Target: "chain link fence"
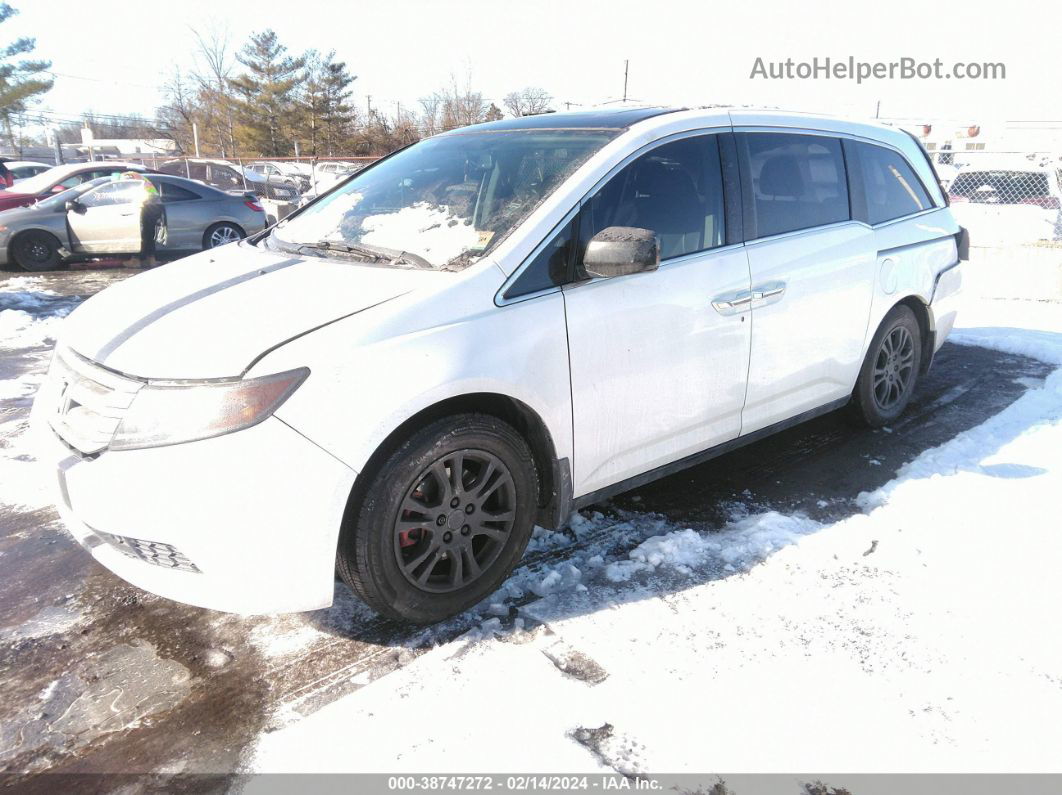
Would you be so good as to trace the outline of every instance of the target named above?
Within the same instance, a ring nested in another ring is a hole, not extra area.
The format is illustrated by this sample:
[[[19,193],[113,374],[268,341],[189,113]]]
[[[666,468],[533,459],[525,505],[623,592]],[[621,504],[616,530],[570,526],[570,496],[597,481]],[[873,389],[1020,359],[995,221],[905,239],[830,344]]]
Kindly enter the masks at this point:
[[[934,155],[939,176],[948,193],[956,216],[978,236],[983,245],[1008,245],[1056,243],[1062,241],[1062,161],[1057,154],[978,151],[958,153],[939,153]]]
[[[1057,152],[979,151],[930,151],[942,184],[949,196],[952,211],[958,222],[969,230],[971,243],[971,260],[966,271],[967,291],[974,297],[1002,297],[1057,301],[1062,300],[1062,156]]]

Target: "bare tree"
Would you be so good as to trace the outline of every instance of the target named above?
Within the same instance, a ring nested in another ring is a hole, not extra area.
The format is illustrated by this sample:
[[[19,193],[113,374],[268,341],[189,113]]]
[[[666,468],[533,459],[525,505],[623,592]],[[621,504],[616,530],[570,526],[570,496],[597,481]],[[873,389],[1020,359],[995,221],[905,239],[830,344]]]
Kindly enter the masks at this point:
[[[535,115],[551,111],[550,105],[553,99],[545,90],[537,87],[526,87],[521,90],[509,93],[502,101],[505,106],[513,116],[517,117]]]
[[[451,76],[451,86],[442,93],[441,122],[443,130],[447,130],[478,123],[483,121],[488,109],[481,92],[473,91],[471,86],[472,82],[470,71],[466,76],[464,86],[459,86],[456,77]]]
[[[200,103],[204,111],[204,132],[209,128],[216,139],[216,147],[224,157],[236,152],[233,94],[230,82],[235,64],[231,48],[231,38],[227,28],[211,23],[209,35],[204,35],[199,30],[191,29],[197,43],[196,60],[202,62],[193,74],[200,94]]]
[[[192,141],[192,126],[199,117],[199,103],[187,77],[182,73],[179,67],[175,67],[173,75],[162,89],[167,101],[156,110],[157,124],[162,134],[174,141],[180,153],[191,151]]]
[[[437,92],[429,96],[421,98],[419,102],[422,108],[421,117],[421,128],[426,136],[431,136],[436,134],[441,131],[441,111],[443,99],[441,95]]]

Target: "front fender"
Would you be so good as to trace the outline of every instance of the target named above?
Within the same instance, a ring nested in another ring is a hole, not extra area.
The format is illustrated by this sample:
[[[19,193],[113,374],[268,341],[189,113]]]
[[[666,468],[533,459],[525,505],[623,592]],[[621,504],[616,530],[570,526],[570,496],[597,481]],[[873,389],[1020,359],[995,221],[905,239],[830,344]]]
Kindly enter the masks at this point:
[[[559,292],[498,308],[492,301],[501,279],[469,281],[467,290],[444,291],[420,300],[402,298],[295,339],[262,359],[249,375],[261,374],[306,366],[312,373],[304,384],[277,412],[277,416],[350,467],[361,472],[374,451],[396,428],[421,411],[448,399],[476,393],[490,393],[511,397],[525,404],[540,417],[552,437],[557,457],[572,457],[571,397],[563,297]]]

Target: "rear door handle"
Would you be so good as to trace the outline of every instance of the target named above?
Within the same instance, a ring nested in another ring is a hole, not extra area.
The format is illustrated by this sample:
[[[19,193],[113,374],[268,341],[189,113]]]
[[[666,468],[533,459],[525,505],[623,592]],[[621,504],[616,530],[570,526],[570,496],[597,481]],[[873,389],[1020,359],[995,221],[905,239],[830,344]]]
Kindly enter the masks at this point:
[[[781,299],[785,292],[787,285],[783,282],[770,282],[755,287],[752,292],[752,299],[755,301],[762,301],[770,303]]]

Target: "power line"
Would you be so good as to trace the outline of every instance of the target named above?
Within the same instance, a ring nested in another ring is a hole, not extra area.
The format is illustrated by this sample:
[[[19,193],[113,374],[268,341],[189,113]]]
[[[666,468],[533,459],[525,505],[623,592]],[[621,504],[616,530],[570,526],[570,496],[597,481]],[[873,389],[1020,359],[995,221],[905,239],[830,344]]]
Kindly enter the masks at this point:
[[[48,70],[44,72],[54,77],[60,77],[70,79],[109,84],[130,86],[158,90],[158,86],[149,85],[126,81],[96,78],[69,74]]]

